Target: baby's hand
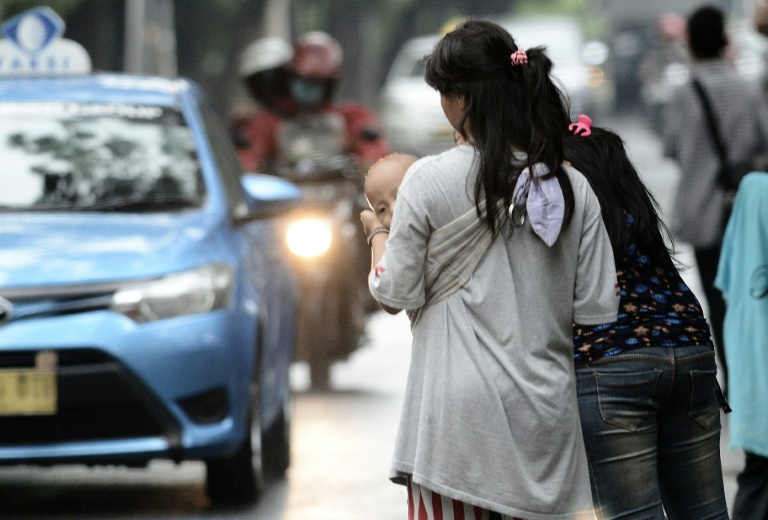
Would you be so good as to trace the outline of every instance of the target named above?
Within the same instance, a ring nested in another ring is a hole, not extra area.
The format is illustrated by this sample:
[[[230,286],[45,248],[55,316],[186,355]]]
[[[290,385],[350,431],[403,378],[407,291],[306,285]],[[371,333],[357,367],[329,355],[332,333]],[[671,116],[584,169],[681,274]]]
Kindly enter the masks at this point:
[[[369,210],[363,210],[360,215],[361,220],[363,225],[364,232],[366,236],[372,231],[378,227],[383,227],[383,225],[373,211]]]

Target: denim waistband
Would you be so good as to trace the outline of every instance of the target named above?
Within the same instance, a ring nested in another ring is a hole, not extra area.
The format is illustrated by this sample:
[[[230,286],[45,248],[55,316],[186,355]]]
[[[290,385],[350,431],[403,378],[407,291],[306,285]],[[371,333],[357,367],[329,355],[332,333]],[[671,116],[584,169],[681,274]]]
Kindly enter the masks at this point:
[[[644,359],[670,363],[685,361],[691,361],[703,358],[715,356],[714,347],[711,343],[706,345],[691,345],[671,347],[642,347],[623,352],[619,354],[611,356],[605,356],[598,359],[577,365],[577,368],[596,366],[615,362],[621,360],[640,360]]]

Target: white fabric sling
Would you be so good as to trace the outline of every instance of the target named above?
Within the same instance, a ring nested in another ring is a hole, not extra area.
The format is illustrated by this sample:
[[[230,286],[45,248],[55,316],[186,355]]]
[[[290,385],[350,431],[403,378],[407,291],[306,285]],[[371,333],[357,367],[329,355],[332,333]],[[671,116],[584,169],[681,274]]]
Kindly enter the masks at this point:
[[[473,208],[451,222],[433,232],[427,241],[427,265],[425,281],[425,304],[411,315],[412,323],[416,323],[424,310],[430,305],[435,304],[453,294],[466,284],[487,252],[495,237],[482,219],[478,217],[477,209]],[[503,212],[506,208],[501,200],[497,207],[499,212]],[[485,203],[483,200],[480,205],[482,215],[485,216]]]
[[[425,308],[438,302],[453,294],[467,283],[496,237],[483,220],[486,214],[486,205],[484,200],[479,203],[480,217],[476,209],[471,210],[431,233],[427,243],[425,289],[425,304],[410,316],[415,324]],[[527,215],[534,232],[549,246],[553,245],[560,233],[564,215],[564,204],[562,190],[555,177],[544,178],[551,171],[542,163],[536,163],[532,175],[527,167],[522,171],[517,180],[513,196],[514,206],[525,208],[523,216]],[[503,201],[499,201],[496,206],[499,217],[508,212],[512,217],[512,207],[508,210]]]
[[[472,209],[453,221],[432,233],[427,244],[426,301],[425,306],[439,302],[465,285],[486,253],[494,238],[489,228],[478,216],[476,209]],[[481,212],[485,215],[485,205],[484,200],[481,204]],[[498,207],[500,212],[504,210],[503,201]]]

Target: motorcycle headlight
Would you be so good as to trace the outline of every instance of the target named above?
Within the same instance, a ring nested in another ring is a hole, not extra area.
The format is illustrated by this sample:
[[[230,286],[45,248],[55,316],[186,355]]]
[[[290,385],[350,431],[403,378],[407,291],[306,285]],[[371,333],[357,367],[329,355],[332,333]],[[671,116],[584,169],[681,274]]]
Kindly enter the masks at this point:
[[[172,274],[150,282],[125,287],[117,290],[112,298],[111,309],[125,315],[138,322],[146,322],[186,315],[203,313],[228,306],[231,300],[233,273],[231,267],[221,264],[211,264],[189,271]]]
[[[289,251],[298,256],[310,258],[319,256],[328,251],[331,245],[332,237],[332,228],[330,224],[327,220],[316,218],[307,218],[295,221],[289,224],[286,231],[286,239]]]

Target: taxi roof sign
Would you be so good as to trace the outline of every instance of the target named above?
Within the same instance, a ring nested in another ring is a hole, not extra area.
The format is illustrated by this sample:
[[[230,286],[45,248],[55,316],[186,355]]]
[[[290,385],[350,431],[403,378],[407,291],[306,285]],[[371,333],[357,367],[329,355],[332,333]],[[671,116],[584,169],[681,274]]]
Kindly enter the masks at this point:
[[[61,37],[65,27],[64,21],[49,7],[40,7],[26,11],[0,25],[0,31],[7,37],[0,40],[0,76],[42,76],[87,74],[91,72],[91,61],[89,55],[79,43]]]

